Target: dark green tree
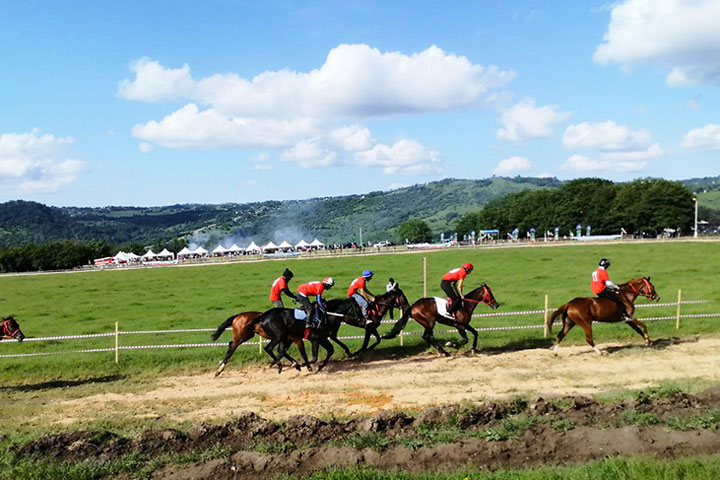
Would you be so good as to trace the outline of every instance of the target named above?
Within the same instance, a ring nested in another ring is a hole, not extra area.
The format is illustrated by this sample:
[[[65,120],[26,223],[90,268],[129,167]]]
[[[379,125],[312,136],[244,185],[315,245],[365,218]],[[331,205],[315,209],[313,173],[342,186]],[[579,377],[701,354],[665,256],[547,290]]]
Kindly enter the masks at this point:
[[[411,243],[430,242],[432,239],[432,232],[427,223],[419,219],[410,219],[407,220],[397,227],[397,237],[400,243],[410,242]]]

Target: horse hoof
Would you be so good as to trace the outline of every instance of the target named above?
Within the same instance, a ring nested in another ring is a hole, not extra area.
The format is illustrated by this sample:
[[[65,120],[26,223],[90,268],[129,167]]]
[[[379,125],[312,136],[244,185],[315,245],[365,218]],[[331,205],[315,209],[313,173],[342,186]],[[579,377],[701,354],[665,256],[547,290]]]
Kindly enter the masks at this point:
[[[449,341],[445,343],[445,346],[449,348],[450,348],[454,347],[454,343],[450,341]]]
[[[294,367],[297,371],[301,371],[301,366],[299,364],[295,363],[294,365],[293,363],[293,369]]]
[[[479,353],[479,351],[478,350],[473,348],[469,352],[470,356],[473,356]]]

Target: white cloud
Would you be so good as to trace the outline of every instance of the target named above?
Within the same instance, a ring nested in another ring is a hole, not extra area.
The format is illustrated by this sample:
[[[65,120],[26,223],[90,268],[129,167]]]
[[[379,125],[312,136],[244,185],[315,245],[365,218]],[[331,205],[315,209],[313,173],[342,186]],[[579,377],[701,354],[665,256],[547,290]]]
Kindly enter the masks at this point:
[[[504,127],[497,130],[497,138],[502,140],[517,141],[546,137],[552,135],[552,126],[564,120],[570,116],[570,112],[558,112],[555,106],[548,106],[536,107],[534,99],[527,99],[519,102],[512,107],[504,111],[501,115],[500,121]]]
[[[38,135],[37,129],[26,133],[18,134],[10,133],[0,135],[0,187],[8,191],[25,193],[34,192],[50,192],[57,191],[63,186],[76,180],[77,176],[85,169],[86,163],[80,160],[69,158],[63,158],[63,152],[67,145],[75,141],[70,137],[56,137],[50,134]]]
[[[681,146],[686,149],[704,151],[715,151],[720,150],[720,125],[716,124],[709,124],[703,127],[690,130],[684,137]]]
[[[209,105],[222,114],[236,116],[265,116],[284,117],[288,115],[356,117],[391,115],[403,113],[454,110],[474,105],[491,90],[507,85],[514,77],[516,73],[493,66],[487,67],[471,63],[466,57],[448,54],[434,45],[414,55],[406,55],[399,52],[383,52],[364,44],[341,44],[331,50],[322,66],[307,73],[284,70],[264,72],[249,80],[232,73],[214,75],[198,80],[192,79],[187,64],[178,69],[166,69],[157,62],[144,57],[132,63],[131,69],[136,75],[134,80],[125,79],[119,83],[118,95],[123,98],[148,101],[182,98],[201,104]]]
[[[151,151],[154,147],[153,145],[146,142],[141,142],[138,146],[138,150],[142,153],[147,153]]]
[[[493,171],[491,172],[496,175],[509,175],[521,172],[531,171],[534,168],[530,161],[526,158],[518,156],[514,156],[501,160]]]
[[[628,126],[618,125],[612,121],[591,123],[585,122],[567,127],[564,133],[563,140],[564,147],[569,149],[584,148],[591,148],[606,152],[611,151],[647,149],[651,142],[651,135],[649,131],[643,129],[637,130],[631,130]]]
[[[665,151],[656,142],[645,149],[641,149],[628,151],[621,151],[605,152],[600,157],[606,160],[629,161],[649,159],[656,158],[664,155]]]
[[[328,134],[328,141],[334,148],[349,152],[356,152],[370,149],[377,143],[368,129],[358,125],[350,125],[337,128]]]
[[[355,153],[355,160],[359,165],[381,167],[384,174],[418,175],[438,173],[442,170],[438,167],[442,160],[438,152],[431,150],[414,140],[403,139],[390,146],[382,144],[375,145],[372,149]]]
[[[720,3],[716,0],[628,0],[613,6],[611,13],[611,19],[602,42],[596,50],[592,59],[601,64],[616,62],[627,67],[640,64],[647,64],[670,70],[666,80],[668,85],[675,86],[703,83],[720,85]]]
[[[249,157],[248,160],[249,161],[253,163],[260,163],[268,161],[270,159],[270,155],[266,152],[263,152],[256,155]]]
[[[285,150],[282,155],[282,160],[296,163],[301,167],[305,168],[326,167],[340,164],[337,153],[324,148],[316,142],[312,140],[302,140],[291,148]]]
[[[253,166],[253,170],[258,171],[269,171],[274,169],[274,166],[270,164],[257,164]]]
[[[610,171],[619,172],[634,172],[642,170],[647,165],[647,161],[643,160],[617,159],[610,159],[606,158],[592,159],[583,155],[576,154],[568,158],[559,169],[567,171],[584,172],[601,171],[606,172]]]

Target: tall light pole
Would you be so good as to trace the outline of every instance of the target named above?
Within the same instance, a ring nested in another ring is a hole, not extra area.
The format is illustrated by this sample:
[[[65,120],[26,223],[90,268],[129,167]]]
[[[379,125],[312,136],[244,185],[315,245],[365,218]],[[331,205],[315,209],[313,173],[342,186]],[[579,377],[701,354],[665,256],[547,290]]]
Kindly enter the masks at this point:
[[[693,197],[693,201],[695,202],[694,217],[694,238],[698,238],[698,199],[697,197]]]

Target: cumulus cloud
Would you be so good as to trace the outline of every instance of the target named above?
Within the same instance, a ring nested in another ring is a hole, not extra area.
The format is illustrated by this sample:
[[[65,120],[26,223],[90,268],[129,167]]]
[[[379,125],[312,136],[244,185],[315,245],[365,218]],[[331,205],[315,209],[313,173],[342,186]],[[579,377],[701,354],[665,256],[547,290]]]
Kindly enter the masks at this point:
[[[720,125],[716,124],[709,124],[703,127],[690,130],[684,137],[681,146],[686,149],[704,151],[715,151],[720,150]]]
[[[586,148],[596,149],[602,151],[615,151],[645,149],[651,144],[651,135],[649,131],[643,129],[637,130],[631,130],[628,126],[618,125],[612,121],[604,122],[584,122],[567,127],[564,133],[563,140],[564,147],[569,149]]]
[[[151,151],[154,147],[153,145],[146,142],[142,142],[138,144],[138,150],[142,153],[147,153]]]
[[[498,175],[509,175],[533,170],[533,166],[530,161],[526,158],[518,156],[514,156],[501,160],[498,164],[492,171],[493,174]]]
[[[396,174],[407,175],[414,175],[439,173],[442,159],[438,152],[431,150],[414,140],[406,139],[397,142],[392,146],[381,144],[375,145],[372,149],[356,153],[354,157],[356,162],[361,165],[382,168],[383,173],[390,175]]]
[[[63,153],[67,145],[73,143],[74,139],[70,137],[56,137],[50,134],[39,135],[37,129],[26,133],[19,134],[11,133],[0,135],[0,185],[5,190],[22,193],[41,192],[53,192],[76,180],[77,176],[85,169],[86,163],[80,160],[71,158],[64,158]]]
[[[579,154],[575,154],[568,158],[560,168],[561,170],[579,172],[603,171],[626,172],[636,172],[642,170],[647,165],[647,161],[643,160],[630,160],[603,158],[591,158]]]
[[[516,75],[513,71],[472,63],[467,57],[450,54],[435,46],[411,55],[395,52],[384,52],[363,44],[341,44],[331,50],[319,68],[304,73],[287,70],[267,71],[252,78],[244,78],[234,73],[217,74],[194,79],[187,64],[177,68],[167,68],[148,57],[133,61],[130,68],[136,77],[119,82],[117,95],[124,99],[154,102],[184,99],[188,104],[158,120],[153,120],[133,126],[132,135],[148,144],[174,148],[270,148],[282,151],[281,158],[307,168],[341,164],[349,156],[363,152],[365,161],[380,162],[400,161],[410,148],[403,141],[391,146],[378,145],[368,128],[358,123],[364,119],[407,114],[454,111],[482,106]],[[426,159],[397,167],[405,173],[435,172],[440,155],[429,151],[416,142],[413,154]],[[388,164],[383,168],[389,172],[396,167]]]
[[[274,169],[274,166],[270,164],[257,164],[253,166],[253,170],[258,171],[269,171]]]
[[[536,107],[534,99],[527,99],[519,102],[510,108],[504,111],[501,115],[500,121],[504,127],[497,130],[497,138],[502,140],[517,141],[546,137],[552,135],[552,126],[566,119],[570,116],[570,112],[559,112],[555,106],[548,106]]]
[[[719,85],[720,79],[720,2],[713,0],[628,0],[615,5],[612,9],[610,22],[603,38],[603,43],[598,46],[593,57],[594,61],[603,64],[614,62],[627,66],[646,64],[669,70],[666,80],[668,85],[675,86],[704,83]]]

